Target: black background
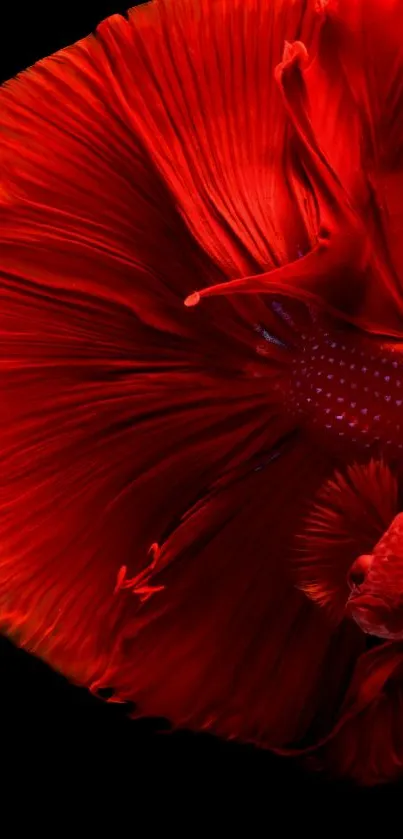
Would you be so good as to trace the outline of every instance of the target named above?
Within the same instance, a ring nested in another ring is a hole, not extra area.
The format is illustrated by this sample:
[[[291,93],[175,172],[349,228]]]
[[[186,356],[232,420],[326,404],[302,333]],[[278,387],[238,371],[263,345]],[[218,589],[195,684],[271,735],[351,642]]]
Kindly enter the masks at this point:
[[[365,791],[312,774],[288,760],[283,760],[256,749],[222,742],[210,736],[168,732],[164,722],[152,721],[134,722],[128,719],[122,706],[108,705],[94,698],[84,690],[73,687],[38,660],[16,648],[7,639],[0,639],[0,740],[4,759],[12,756],[23,769],[23,781],[30,784],[33,774],[68,772],[72,791],[79,784],[85,786],[95,774],[124,783],[126,797],[128,788],[132,790],[132,802],[137,806],[143,789],[151,790],[156,798],[168,786],[174,786],[179,804],[184,786],[190,788],[204,806],[214,795],[230,796],[233,805],[244,799],[246,792],[255,810],[258,803],[271,806],[278,796],[287,803],[298,792],[304,794],[307,806],[310,793],[318,801],[326,793],[336,794],[338,803],[346,796],[379,798],[396,794],[396,787],[386,787]],[[32,3],[27,10],[10,6],[2,16],[0,81],[4,81],[41,58],[87,35],[104,18],[112,14],[125,12],[125,4],[110,2],[94,2],[92,6],[86,5],[54,4],[53,8],[42,2]]]

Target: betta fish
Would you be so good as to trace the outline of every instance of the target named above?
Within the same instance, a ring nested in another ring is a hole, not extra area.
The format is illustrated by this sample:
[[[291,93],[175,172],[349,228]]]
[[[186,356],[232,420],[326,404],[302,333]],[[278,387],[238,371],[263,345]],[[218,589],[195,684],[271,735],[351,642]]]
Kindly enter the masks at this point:
[[[133,703],[132,715],[165,717],[176,728],[203,731],[300,758],[333,774],[366,785],[398,779],[403,770],[403,18],[397,0],[155,0],[102,22],[94,34],[40,62],[1,87],[0,274],[0,463],[0,625],[3,632],[76,683],[114,700]]]

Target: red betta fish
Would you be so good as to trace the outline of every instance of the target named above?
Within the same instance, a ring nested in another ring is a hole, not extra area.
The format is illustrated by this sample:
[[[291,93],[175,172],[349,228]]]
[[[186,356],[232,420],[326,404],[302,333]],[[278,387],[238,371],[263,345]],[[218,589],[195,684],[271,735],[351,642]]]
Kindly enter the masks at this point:
[[[82,686],[114,689],[114,700],[133,700],[136,714],[164,716],[176,727],[186,727],[308,758],[333,773],[368,785],[397,778],[403,769],[403,16],[396,0],[157,0],[107,20],[91,36],[37,64],[1,89],[0,317],[1,355],[0,622],[4,632]]]

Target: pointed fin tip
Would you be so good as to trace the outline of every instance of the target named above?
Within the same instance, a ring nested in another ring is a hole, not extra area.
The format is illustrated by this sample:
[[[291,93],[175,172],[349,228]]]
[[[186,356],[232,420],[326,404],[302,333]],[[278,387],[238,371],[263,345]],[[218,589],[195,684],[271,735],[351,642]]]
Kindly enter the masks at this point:
[[[324,15],[330,13],[334,13],[338,11],[338,0],[317,0],[315,7],[315,12],[319,14],[323,14]]]
[[[290,42],[286,40],[284,46],[282,64],[285,65],[291,64],[295,62],[300,62],[300,64],[305,65],[308,61],[309,56],[305,44],[301,41]]]
[[[200,295],[197,291],[187,297],[184,302],[184,305],[189,308],[196,306],[200,301]]]

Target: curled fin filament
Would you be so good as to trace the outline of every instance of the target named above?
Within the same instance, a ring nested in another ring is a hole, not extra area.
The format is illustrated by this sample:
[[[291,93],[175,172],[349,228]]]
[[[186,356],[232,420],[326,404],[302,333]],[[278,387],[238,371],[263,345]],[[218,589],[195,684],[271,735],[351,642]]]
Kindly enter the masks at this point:
[[[122,565],[118,572],[114,595],[124,590],[128,591],[140,598],[140,602],[145,602],[155,593],[164,589],[164,586],[152,586],[149,584],[154,574],[158,572],[160,563],[161,551],[160,547],[157,543],[153,543],[148,552],[152,557],[151,563],[138,574],[131,578],[127,578],[127,566]]]

